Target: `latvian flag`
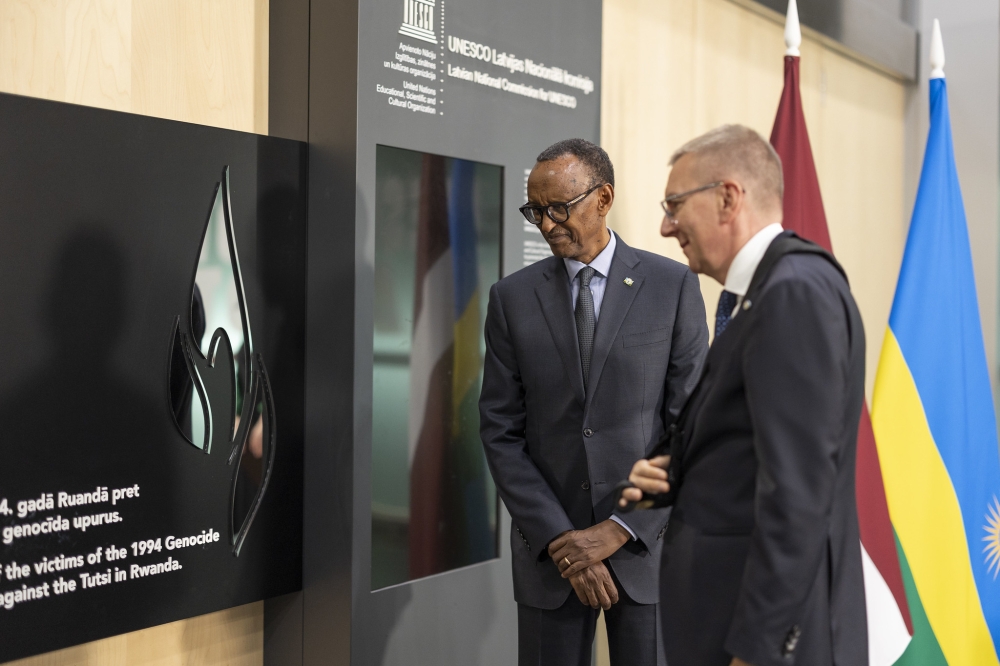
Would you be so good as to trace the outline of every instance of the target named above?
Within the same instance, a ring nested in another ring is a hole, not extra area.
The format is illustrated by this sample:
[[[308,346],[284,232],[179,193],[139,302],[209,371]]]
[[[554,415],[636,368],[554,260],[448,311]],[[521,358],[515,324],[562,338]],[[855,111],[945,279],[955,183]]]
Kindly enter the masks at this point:
[[[890,520],[873,430],[866,404],[859,425],[856,468],[856,497],[859,517],[867,612],[870,666],[890,666],[897,661],[909,645],[913,630],[892,524]],[[770,140],[782,161],[785,184],[783,226],[831,251],[832,247],[800,98],[799,85],[799,55],[786,55],[784,88]],[[794,20],[797,28],[797,15],[793,0],[789,7],[789,20]]]

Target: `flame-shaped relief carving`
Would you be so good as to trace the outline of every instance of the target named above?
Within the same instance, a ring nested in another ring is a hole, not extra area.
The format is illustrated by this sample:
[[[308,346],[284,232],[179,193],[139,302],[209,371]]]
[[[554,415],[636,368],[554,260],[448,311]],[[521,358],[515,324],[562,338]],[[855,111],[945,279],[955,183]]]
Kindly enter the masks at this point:
[[[232,472],[230,494],[230,544],[234,555],[238,556],[265,493],[272,470],[275,450],[275,424],[273,400],[263,357],[255,352],[237,248],[230,197],[229,170],[227,165],[220,183],[216,184],[213,201],[205,228],[191,293],[191,306],[186,326],[182,315],[175,318],[171,347],[170,395],[175,422],[188,441],[207,455],[217,455],[212,443],[224,444]]]

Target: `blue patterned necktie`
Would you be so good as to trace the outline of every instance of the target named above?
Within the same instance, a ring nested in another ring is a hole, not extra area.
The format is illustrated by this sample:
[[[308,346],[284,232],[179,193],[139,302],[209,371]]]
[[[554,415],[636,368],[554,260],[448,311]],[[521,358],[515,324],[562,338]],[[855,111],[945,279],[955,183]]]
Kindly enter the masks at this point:
[[[715,336],[718,337],[725,330],[729,323],[738,298],[736,294],[723,290],[720,295],[715,324]]]
[[[589,287],[591,281],[596,272],[594,268],[586,266],[578,272],[580,287],[575,310],[575,317],[579,343],[585,389],[588,382],[591,362],[596,321],[594,309],[593,295]]]

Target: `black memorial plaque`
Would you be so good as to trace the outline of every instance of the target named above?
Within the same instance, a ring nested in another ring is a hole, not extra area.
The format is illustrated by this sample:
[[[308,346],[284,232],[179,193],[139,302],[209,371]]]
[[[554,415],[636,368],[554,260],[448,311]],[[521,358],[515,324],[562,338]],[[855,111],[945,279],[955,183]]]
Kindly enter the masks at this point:
[[[292,141],[0,94],[0,424],[0,662],[284,594],[301,588],[306,206],[306,146]]]

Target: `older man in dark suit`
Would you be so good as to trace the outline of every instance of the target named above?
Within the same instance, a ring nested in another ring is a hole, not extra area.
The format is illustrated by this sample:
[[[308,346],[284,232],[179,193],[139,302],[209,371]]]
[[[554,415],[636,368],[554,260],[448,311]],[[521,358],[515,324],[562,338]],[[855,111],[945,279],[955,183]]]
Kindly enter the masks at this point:
[[[779,158],[765,140],[748,127],[724,126],[690,142],[674,154],[664,204],[663,235],[677,238],[693,269],[724,284],[716,318],[716,333],[702,377],[666,443],[671,454],[637,462],[629,480],[639,488],[623,490],[623,502],[643,500],[641,490],[654,495],[644,501],[674,507],[664,546],[660,581],[665,645],[670,666],[823,666],[868,664],[866,612],[854,482],[857,431],[864,393],[865,338],[862,323],[843,271],[830,254],[782,229],[782,176]]]
[[[668,511],[652,511],[623,518],[614,514],[613,489],[637,458],[648,454],[682,408],[697,378],[708,345],[705,311],[696,277],[683,264],[632,248],[607,228],[605,220],[614,200],[614,169],[602,148],[580,139],[554,144],[540,155],[528,181],[529,202],[520,210],[541,232],[556,255],[506,277],[491,288],[485,332],[486,354],[480,406],[482,440],[493,477],[513,520],[511,539],[515,599],[518,603],[519,665],[589,666],[596,620],[602,608],[606,615],[612,664],[636,666],[663,664],[657,637],[657,567]]]

